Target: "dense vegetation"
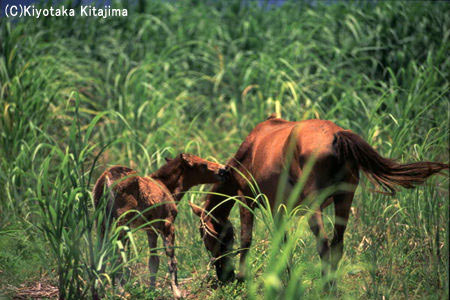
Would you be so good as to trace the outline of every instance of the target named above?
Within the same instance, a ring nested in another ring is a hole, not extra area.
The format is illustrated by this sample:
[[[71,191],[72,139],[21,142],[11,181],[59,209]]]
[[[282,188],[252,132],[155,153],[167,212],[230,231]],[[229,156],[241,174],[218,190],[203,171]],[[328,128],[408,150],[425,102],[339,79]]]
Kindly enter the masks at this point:
[[[93,212],[90,192],[94,180],[108,165],[125,164],[146,175],[162,165],[166,156],[189,152],[224,163],[236,150],[241,141],[256,124],[275,111],[290,121],[311,118],[328,119],[361,135],[382,154],[404,162],[421,160],[448,161],[450,51],[450,4],[443,2],[402,2],[309,4],[295,1],[276,7],[259,6],[251,1],[187,1],[139,1],[129,8],[129,17],[102,19],[80,17],[0,20],[0,290],[12,296],[21,285],[34,286],[37,281],[59,287],[59,294],[66,298],[89,297],[94,290],[136,298],[171,297],[169,286],[164,283],[166,267],[163,254],[156,291],[148,288],[146,236],[138,232],[133,234],[131,267],[132,274],[123,289],[113,289],[107,282],[114,273],[114,234],[106,244],[99,243],[94,220],[103,214]],[[372,186],[366,180],[358,189],[345,239],[345,253],[338,276],[338,295],[352,298],[446,298],[449,292],[448,243],[449,205],[448,178],[435,176],[419,189],[399,191],[394,198],[371,192]],[[187,201],[202,202],[200,193],[189,193],[180,204],[177,222],[177,254],[183,291],[192,299],[274,298],[324,297],[315,242],[303,216],[290,219],[291,243],[280,252],[276,229],[267,210],[258,211],[254,242],[248,262],[252,276],[242,284],[217,285],[208,255],[198,235],[198,220],[188,208]],[[295,265],[289,278],[285,271],[287,257]],[[239,228],[238,214],[235,206],[232,222]],[[102,265],[106,266],[105,274],[98,274]],[[207,186],[196,190],[207,191]]]

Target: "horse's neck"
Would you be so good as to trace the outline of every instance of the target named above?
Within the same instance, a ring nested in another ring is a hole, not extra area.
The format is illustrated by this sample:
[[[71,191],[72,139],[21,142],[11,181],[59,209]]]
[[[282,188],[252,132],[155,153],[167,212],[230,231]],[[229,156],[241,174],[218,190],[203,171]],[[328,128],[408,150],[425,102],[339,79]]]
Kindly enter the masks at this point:
[[[149,176],[152,178],[161,181],[165,185],[169,191],[174,197],[177,202],[182,198],[184,192],[190,188],[190,187],[185,186],[183,175],[183,170],[180,164],[180,162],[175,159],[167,163],[154,173]]]
[[[172,193],[177,201],[181,200],[181,199],[184,195],[184,193],[194,186],[201,183],[201,182],[198,183],[192,182],[191,178],[186,178],[184,173],[182,172],[181,171],[177,185],[175,189]]]
[[[149,176],[150,177],[156,180],[160,180],[171,192],[175,189],[182,173],[181,166],[180,166],[178,161],[174,159],[174,160],[171,161],[167,163]]]
[[[183,179],[183,174],[181,174],[176,182],[172,184],[166,185],[169,191],[175,199],[176,202],[179,202],[184,195],[185,192],[189,190],[192,186],[193,185],[187,185]]]

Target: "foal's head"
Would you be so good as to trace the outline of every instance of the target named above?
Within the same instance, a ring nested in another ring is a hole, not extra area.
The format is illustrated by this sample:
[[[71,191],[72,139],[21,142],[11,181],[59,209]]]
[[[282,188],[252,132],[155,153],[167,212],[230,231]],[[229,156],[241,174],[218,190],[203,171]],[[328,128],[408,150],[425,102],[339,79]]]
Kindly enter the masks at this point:
[[[194,155],[182,153],[178,158],[181,162],[182,174],[181,172],[182,179],[187,186],[194,186],[200,184],[204,184],[221,182],[225,181],[229,173],[225,166],[214,162],[209,161]]]
[[[179,195],[188,190],[195,185],[222,182],[226,181],[229,175],[228,169],[223,165],[217,163],[211,162],[194,155],[183,153],[172,159],[166,158],[167,163],[151,175],[150,177],[161,180],[169,190],[172,193]]]

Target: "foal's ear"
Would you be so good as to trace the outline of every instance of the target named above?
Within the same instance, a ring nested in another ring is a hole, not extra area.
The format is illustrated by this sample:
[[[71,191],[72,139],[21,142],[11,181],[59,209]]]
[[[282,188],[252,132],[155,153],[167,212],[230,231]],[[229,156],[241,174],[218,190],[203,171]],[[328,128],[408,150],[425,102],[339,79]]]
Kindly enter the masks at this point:
[[[181,160],[185,163],[190,167],[193,167],[194,165],[194,163],[191,156],[189,154],[181,153],[180,156]]]
[[[169,162],[173,160],[173,159],[167,157],[163,158],[167,161],[165,162]]]

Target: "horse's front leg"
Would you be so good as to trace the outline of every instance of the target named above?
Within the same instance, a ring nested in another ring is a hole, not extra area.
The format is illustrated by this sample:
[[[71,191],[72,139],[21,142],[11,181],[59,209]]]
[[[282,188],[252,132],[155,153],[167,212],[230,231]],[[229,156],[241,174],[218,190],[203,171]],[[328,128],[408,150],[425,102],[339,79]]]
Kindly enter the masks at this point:
[[[244,280],[246,273],[246,258],[250,247],[252,242],[252,234],[254,219],[253,213],[243,206],[241,204],[240,209],[241,233],[241,242],[240,259],[239,272],[237,276],[238,280]]]
[[[174,298],[178,299],[182,297],[182,295],[179,289],[177,275],[177,260],[176,260],[174,247],[175,243],[175,229],[173,223],[173,219],[165,224],[164,237],[164,245],[166,254],[169,259],[168,265],[169,264],[168,268],[171,282],[171,286],[174,296]]]

